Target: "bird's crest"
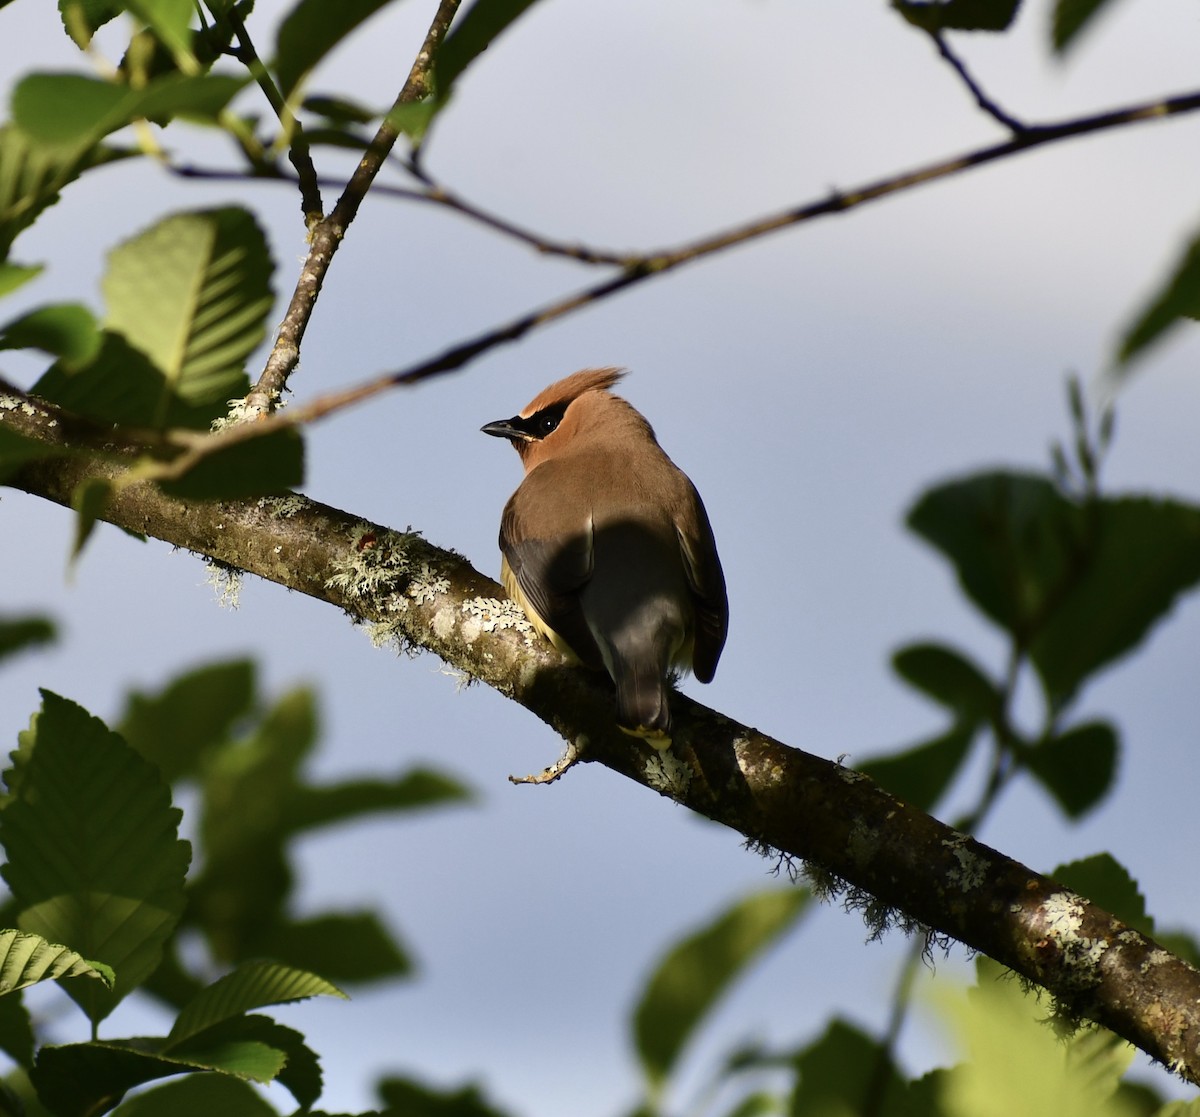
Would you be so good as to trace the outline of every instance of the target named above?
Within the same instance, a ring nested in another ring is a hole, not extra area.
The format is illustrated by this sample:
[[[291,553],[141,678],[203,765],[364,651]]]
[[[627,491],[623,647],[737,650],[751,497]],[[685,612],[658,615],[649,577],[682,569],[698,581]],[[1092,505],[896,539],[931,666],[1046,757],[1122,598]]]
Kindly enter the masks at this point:
[[[567,405],[589,391],[606,391],[611,388],[626,374],[627,370],[615,367],[605,367],[578,371],[550,385],[537,395],[520,413],[520,417],[529,417],[546,408],[556,405]]]

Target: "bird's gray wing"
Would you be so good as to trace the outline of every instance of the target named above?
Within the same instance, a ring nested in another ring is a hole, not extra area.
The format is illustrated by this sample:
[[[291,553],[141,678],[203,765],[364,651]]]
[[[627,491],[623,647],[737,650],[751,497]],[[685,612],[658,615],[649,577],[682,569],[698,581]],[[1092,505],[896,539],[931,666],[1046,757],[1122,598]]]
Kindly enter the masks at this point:
[[[527,613],[532,610],[552,641],[569,649],[583,664],[602,670],[603,660],[582,612],[579,594],[592,576],[594,555],[591,521],[586,509],[572,508],[562,502],[552,463],[544,463],[529,475],[504,508],[498,541],[524,600],[519,602]]]
[[[699,494],[689,482],[695,513],[691,518],[676,517],[675,523],[689,588],[692,594],[696,617],[692,668],[696,678],[702,682],[709,682],[713,678],[726,638],[728,626],[728,605],[725,581],[710,522]]]

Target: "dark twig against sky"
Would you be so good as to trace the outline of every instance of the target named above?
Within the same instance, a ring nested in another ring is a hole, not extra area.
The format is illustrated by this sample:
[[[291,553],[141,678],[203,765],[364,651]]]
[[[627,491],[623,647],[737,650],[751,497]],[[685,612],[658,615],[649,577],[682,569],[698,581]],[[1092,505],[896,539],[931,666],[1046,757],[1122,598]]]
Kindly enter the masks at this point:
[[[299,360],[301,344],[326,274],[346,232],[399,135],[397,130],[385,117],[330,214],[318,222],[312,230],[309,250],[264,370],[245,402],[247,415],[266,416],[272,412]],[[428,93],[430,68],[436,47],[444,38],[461,0],[442,0],[395,104],[399,105],[417,101]]]

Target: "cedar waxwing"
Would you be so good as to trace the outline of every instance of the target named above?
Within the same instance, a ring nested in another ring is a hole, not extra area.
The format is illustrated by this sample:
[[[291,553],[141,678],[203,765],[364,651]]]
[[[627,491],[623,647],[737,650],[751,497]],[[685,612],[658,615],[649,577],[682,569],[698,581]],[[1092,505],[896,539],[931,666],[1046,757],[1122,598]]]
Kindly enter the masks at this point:
[[[697,490],[660,448],[649,422],[625,400],[607,391],[625,374],[616,368],[582,370],[547,387],[515,417],[482,426],[482,432],[510,440],[521,457],[526,476],[504,509],[499,537],[503,585],[537,630],[565,654],[591,668],[606,670],[616,686],[617,722],[624,731],[650,739],[657,749],[669,747],[671,725],[667,679],[673,669],[690,669],[705,684],[713,678],[727,633],[728,611],[725,582],[709,520]]]

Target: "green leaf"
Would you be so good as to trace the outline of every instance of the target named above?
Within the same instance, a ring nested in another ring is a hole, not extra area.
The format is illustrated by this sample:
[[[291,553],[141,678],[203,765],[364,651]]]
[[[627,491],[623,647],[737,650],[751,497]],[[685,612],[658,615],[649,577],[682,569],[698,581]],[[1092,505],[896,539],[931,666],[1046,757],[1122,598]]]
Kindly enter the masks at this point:
[[[19,1066],[27,1069],[33,1065],[34,1059],[35,1038],[29,1012],[23,1003],[21,994],[17,993],[0,999],[0,1050],[6,1054]],[[19,1110],[8,1110],[12,1113],[19,1113]]]
[[[947,732],[897,755],[884,756],[859,765],[859,769],[901,800],[923,811],[930,811],[950,784],[966,757],[976,731],[970,725],[956,725]]]
[[[70,557],[72,564],[80,557],[96,526],[103,515],[114,493],[114,486],[110,480],[99,476],[86,479],[78,484],[72,493],[71,506],[76,515],[74,532]]]
[[[154,32],[159,39],[176,55],[190,56],[192,52],[191,20],[195,12],[194,0],[126,0],[129,10],[139,16]]]
[[[176,479],[161,482],[161,489],[169,494],[187,500],[223,499],[232,500],[283,494],[300,485],[304,477],[304,444],[300,433],[292,428],[283,428],[269,434],[237,441],[200,459],[193,467]]]
[[[996,973],[996,967],[980,966],[980,984],[964,997],[943,993],[936,997],[949,1031],[967,1046],[971,1058],[944,1075],[943,1104],[956,1117],[987,1117],[999,1113],[1020,1114],[1024,1117],[1134,1117],[1134,1112],[1115,1095],[1119,1077],[1132,1058],[1135,1049],[1108,1034],[1083,1033],[1063,1043],[1044,1022],[1045,1009],[1022,993],[1018,984]]]
[[[53,941],[70,943],[86,957],[102,960],[116,971],[115,989],[108,991],[98,982],[73,983],[65,988],[95,1024],[157,967],[165,940],[182,914],[189,845],[176,837],[180,813],[171,807],[169,793],[155,768],[79,706],[44,690],[42,710],[4,779],[13,794],[0,816],[0,836],[9,858],[2,871],[19,909],[19,927]]]
[[[1144,498],[1095,499],[1083,504],[1068,499],[1046,478],[1030,474],[991,472],[947,483],[927,492],[908,515],[908,526],[943,552],[954,564],[962,587],[983,612],[1008,631],[1031,656],[1051,706],[1060,708],[1092,672],[1131,651],[1172,607],[1177,596],[1200,581],[1200,509],[1175,501]]]
[[[11,294],[39,275],[44,269],[44,265],[21,265],[10,262],[0,262],[0,297]],[[3,159],[3,135],[4,129],[0,126],[0,159]],[[0,190],[3,190],[4,171],[0,167]],[[3,227],[4,219],[0,215],[0,238],[3,238]],[[0,200],[0,211],[4,203]]]
[[[94,317],[86,306],[74,303],[64,303],[38,308],[25,314],[0,328],[0,350],[33,348],[63,359],[68,363],[89,362],[99,353],[102,337]]]
[[[162,1053],[159,1039],[142,1039],[49,1046],[40,1049],[31,1077],[43,1104],[58,1117],[86,1117],[109,1110],[130,1088],[151,1081],[195,1070],[215,1071],[246,1081],[266,1083],[278,1078],[283,1082],[285,1068],[291,1058],[297,1063],[292,1080],[299,1079],[297,1101],[302,1093],[308,1105],[320,1094],[312,1095],[313,1060],[298,1033],[262,1016],[237,1017],[194,1038],[188,1049]]]
[[[456,20],[433,60],[438,100],[445,101],[449,97],[453,86],[464,69],[485,50],[504,31],[533,4],[536,0],[478,0]]]
[[[1089,722],[1072,728],[1037,746],[1026,757],[1028,768],[1038,780],[1055,798],[1071,818],[1079,818],[1098,803],[1111,788],[1115,776],[1119,744],[1116,730],[1107,722]]]
[[[207,429],[211,420],[211,408],[201,412],[188,407],[174,395],[165,377],[142,352],[132,347],[121,335],[102,331],[100,349],[93,359],[80,366],[60,361],[51,366],[33,387],[33,393],[69,411],[103,422],[135,426],[152,427],[166,407],[168,425]]]
[[[393,1076],[381,1080],[377,1088],[388,1113],[425,1117],[507,1117],[506,1113],[490,1103],[479,1086],[471,1084],[452,1090],[440,1090],[412,1079]]]
[[[1135,929],[1149,936],[1154,934],[1153,918],[1146,912],[1145,900],[1140,892],[1137,882],[1122,865],[1106,852],[1058,866],[1049,874],[1053,879],[1090,900]]]
[[[259,961],[244,964],[207,987],[179,1014],[167,1038],[166,1050],[177,1047],[198,1033],[230,1018],[243,1015],[252,1009],[304,1000],[315,996],[326,995],[345,999],[345,994],[331,983],[315,974],[273,962]]]
[[[893,655],[893,666],[898,675],[911,685],[954,712],[962,723],[974,726],[995,720],[1001,701],[998,688],[985,673],[961,652],[942,644],[928,642],[905,646]]]
[[[230,1018],[173,1046],[169,1054],[184,1058],[206,1068],[261,1083],[277,1080],[289,1089],[302,1107],[310,1107],[320,1095],[322,1084],[319,1063],[315,1055],[305,1044],[301,1034],[264,1016],[252,1015]]]
[[[243,1080],[220,1074],[191,1074],[138,1094],[122,1103],[118,1117],[254,1117],[277,1117],[277,1111],[264,1100],[251,1085]]]
[[[263,943],[264,952],[291,965],[318,971],[338,982],[373,982],[407,975],[413,969],[409,957],[372,911],[340,912],[280,925]]]
[[[56,638],[56,630],[52,621],[43,617],[33,615],[16,618],[0,618],[0,660],[27,648],[53,643]],[[4,439],[0,438],[0,456]]]
[[[1111,0],[1056,0],[1052,17],[1051,40],[1056,52],[1061,53],[1074,44],[1079,33],[1092,23],[1095,17]]]
[[[64,456],[66,452],[63,447],[46,444],[35,439],[27,438],[0,425],[0,482],[10,477],[24,464],[48,458]]]
[[[0,259],[6,258],[16,236],[31,225],[44,210],[58,201],[60,190],[87,170],[127,157],[133,153],[105,147],[83,147],[67,149],[48,148],[31,140],[17,129],[8,125],[0,125]],[[0,287],[3,293],[8,293],[41,269],[7,265],[8,270]]]
[[[880,1044],[853,1026],[835,1018],[820,1039],[797,1054],[794,1060],[799,1079],[790,1101],[789,1113],[794,1117],[808,1117],[813,1114],[850,1116],[863,1112],[869,1101],[873,1102],[872,1111],[892,1117],[931,1117],[908,1108],[904,1081],[897,1072],[888,1053],[882,1050]],[[884,1068],[880,1078],[881,1060]]]
[[[438,103],[431,101],[424,102],[408,102],[395,105],[386,115],[387,122],[399,132],[405,134],[415,143],[421,142],[438,108]]]
[[[960,30],[1001,32],[1009,28],[1020,6],[1020,0],[892,0],[892,7],[908,22],[927,31]]]
[[[280,25],[277,36],[277,51],[274,67],[282,95],[288,99],[312,69],[348,35],[367,19],[386,6],[392,0],[341,0],[333,5],[324,0],[299,0]]]
[[[472,800],[472,793],[456,779],[435,770],[417,767],[389,781],[377,779],[351,781],[325,786],[298,788],[286,811],[285,826],[292,831],[307,830],[375,813],[422,809]]]
[[[82,50],[89,45],[96,30],[122,13],[125,9],[125,4],[120,0],[58,0],[58,6],[66,32]]]
[[[172,393],[189,405],[216,408],[244,385],[244,361],[265,336],[266,320],[274,302],[269,282],[273,266],[263,233],[248,210],[231,208],[183,213],[163,219],[110,252],[103,288],[107,306],[106,324],[147,355],[164,377]],[[169,399],[161,400],[160,422],[167,418]]]
[[[174,71],[153,80],[138,90],[122,83],[71,73],[37,73],[26,76],[16,85],[12,97],[13,121],[29,139],[66,152],[88,150],[98,141],[138,119],[165,120],[178,115],[201,120],[215,120],[249,79],[219,74],[186,75]]]
[[[237,723],[252,711],[256,698],[256,669],[252,660],[232,660],[197,668],[173,680],[157,694],[131,693],[119,729],[130,745],[159,768],[169,782],[194,773],[198,762],[205,751],[226,741]]]
[[[1189,244],[1168,280],[1148,302],[1131,326],[1126,331],[1118,350],[1117,360],[1120,365],[1127,366],[1183,318],[1200,319],[1200,236],[1196,236]]]
[[[204,931],[217,958],[229,962],[262,955],[264,940],[279,923],[284,900],[291,888],[291,874],[285,852],[284,813],[298,783],[300,767],[313,748],[316,730],[312,693],[300,689],[280,699],[251,737],[218,750],[205,765],[202,786],[204,810],[200,825],[203,871],[192,885],[189,914]]]
[[[43,981],[87,976],[100,981],[106,988],[113,989],[114,982],[112,970],[103,964],[90,962],[68,947],[49,942],[41,936],[12,929],[2,929],[0,933],[0,996]]]
[[[761,952],[792,928],[809,903],[810,893],[795,887],[758,892],[736,903],[719,917],[675,946],[656,968],[637,1007],[633,1023],[635,1040],[642,1067],[652,1091],[658,1091],[672,1072],[687,1041],[724,992]]]

